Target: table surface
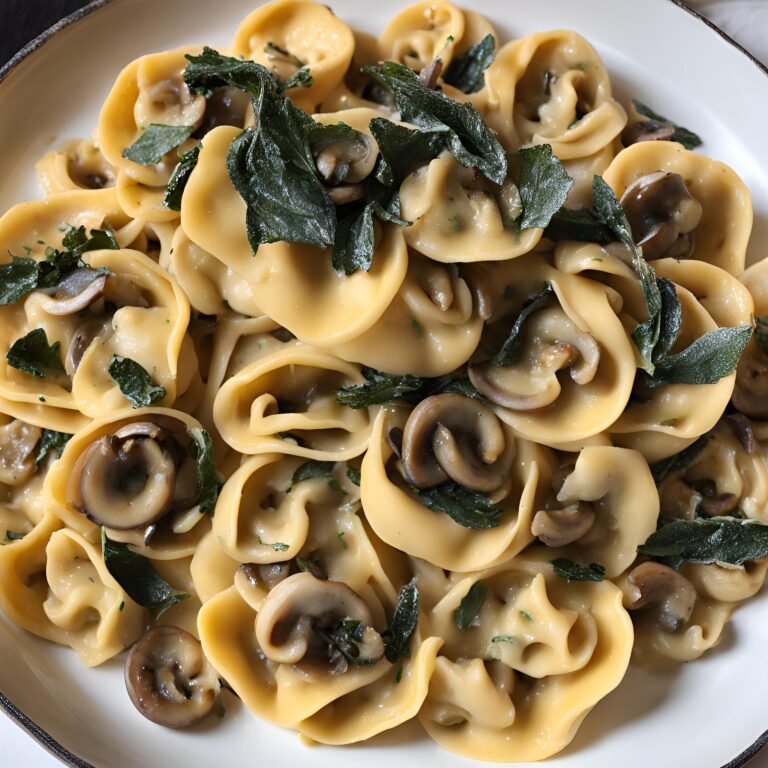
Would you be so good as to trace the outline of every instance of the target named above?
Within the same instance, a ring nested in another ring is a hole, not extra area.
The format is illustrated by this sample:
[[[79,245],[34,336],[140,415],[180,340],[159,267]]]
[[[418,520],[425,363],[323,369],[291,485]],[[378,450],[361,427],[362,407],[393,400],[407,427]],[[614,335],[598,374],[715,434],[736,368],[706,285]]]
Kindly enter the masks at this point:
[[[17,50],[61,18],[87,4],[88,0],[0,0],[0,63],[8,60]],[[689,5],[694,6],[764,62],[768,62],[768,37],[763,33],[768,27],[768,0],[688,0]],[[0,715],[0,766],[23,766],[27,768],[55,768],[61,764],[41,748],[9,719]],[[768,768],[768,753],[753,762],[750,768]],[[464,4],[471,5],[471,0],[464,0]]]

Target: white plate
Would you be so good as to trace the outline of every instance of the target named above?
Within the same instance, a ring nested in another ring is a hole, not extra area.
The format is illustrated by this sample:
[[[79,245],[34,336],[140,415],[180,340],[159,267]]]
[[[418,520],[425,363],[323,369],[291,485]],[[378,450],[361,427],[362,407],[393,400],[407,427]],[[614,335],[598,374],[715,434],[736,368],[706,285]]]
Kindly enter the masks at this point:
[[[542,0],[508,3],[497,0],[463,0],[492,20],[504,40],[553,27],[573,28],[588,38],[602,55],[621,99],[635,96],[700,133],[707,141],[702,151],[735,167],[752,192],[756,217],[750,248],[751,261],[768,252],[768,144],[765,140],[768,73],[698,19],[668,0]],[[412,725],[353,748],[303,747],[294,734],[259,721],[227,694],[224,720],[213,719],[192,732],[173,732],[148,723],[133,709],[124,690],[120,659],[87,671],[72,652],[40,641],[0,620],[0,691],[54,739],[82,759],[101,768],[135,768],[160,765],[179,766],[312,765],[321,768],[356,768],[360,765],[414,768],[433,760],[446,767],[479,765],[442,751]],[[228,44],[239,20],[258,3],[253,0],[115,0],[60,31],[13,70],[0,85],[0,210],[39,194],[32,167],[54,140],[91,134],[102,102],[120,68],[139,55],[188,43]],[[568,749],[549,763],[555,768],[645,768],[650,758],[657,767],[698,768],[724,765],[755,743],[768,725],[768,621],[764,620],[767,603],[763,595],[738,610],[720,646],[701,660],[659,677],[631,668],[620,688],[595,708]],[[353,26],[375,33],[406,0],[372,3],[359,0],[330,0],[335,12]],[[731,764],[744,765],[746,755]]]

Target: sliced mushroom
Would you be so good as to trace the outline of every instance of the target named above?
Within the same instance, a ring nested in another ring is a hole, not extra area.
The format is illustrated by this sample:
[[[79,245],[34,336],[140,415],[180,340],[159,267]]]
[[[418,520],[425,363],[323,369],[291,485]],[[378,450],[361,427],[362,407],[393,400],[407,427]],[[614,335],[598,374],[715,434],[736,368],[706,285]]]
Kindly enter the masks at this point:
[[[101,319],[89,319],[79,326],[74,333],[67,348],[64,361],[65,372],[71,377],[75,374],[88,347],[92,344],[94,340],[106,334],[110,327],[109,322]]]
[[[681,477],[674,477],[664,481],[660,489],[663,509],[664,513],[670,516],[683,519],[694,519],[697,515],[702,499],[701,494],[693,488]]]
[[[732,397],[732,403],[737,410],[749,417],[760,420],[768,418],[768,357],[754,340],[747,348],[738,362],[735,386]]]
[[[160,725],[173,728],[185,728],[205,719],[213,709],[220,691],[220,684],[217,674],[205,657],[200,642],[192,635],[176,627],[160,626],[149,630],[133,647],[127,657],[124,674],[127,691],[132,702],[138,711],[148,719]]]
[[[726,422],[728,423],[742,448],[749,454],[756,454],[759,450],[759,444],[756,437],[750,420],[742,413],[731,413],[726,418]]]
[[[437,57],[419,72],[419,79],[421,83],[431,90],[434,90],[436,87],[443,68],[443,63],[441,58]]]
[[[107,276],[91,269],[83,268],[74,271],[68,275],[57,285],[53,294],[40,296],[40,308],[48,314],[55,316],[64,316],[71,315],[81,312],[103,296],[106,284]]]
[[[727,515],[738,507],[739,499],[737,495],[733,493],[718,494],[716,482],[707,479],[690,482],[691,487],[700,494],[701,500],[699,504],[698,511],[709,517],[722,516]]]
[[[306,571],[289,576],[270,590],[261,607],[256,622],[256,641],[267,659],[277,663],[298,665],[303,671],[311,673],[321,670],[337,673],[346,671],[349,659],[371,663],[382,657],[384,649],[380,634],[372,627],[373,619],[370,610],[362,598],[347,585],[341,582],[319,579]],[[345,658],[342,664],[339,654]]]
[[[660,171],[639,178],[628,187],[621,198],[621,205],[625,212],[636,243],[642,247],[645,258],[651,260],[667,256],[681,258],[689,256],[693,249],[690,233],[698,226],[702,215],[702,206],[690,193],[681,174]]]
[[[342,205],[362,198],[365,192],[362,183],[372,172],[377,158],[377,153],[373,151],[369,138],[365,135],[355,131],[354,135],[341,137],[328,142],[317,148],[315,159],[316,167],[326,186],[326,190],[335,204]]]
[[[622,134],[622,142],[627,147],[633,144],[645,141],[652,141],[656,140],[667,141],[671,140],[675,132],[675,126],[665,122],[650,119],[638,122],[625,128]]]
[[[653,606],[657,611],[657,622],[665,631],[676,632],[689,621],[697,598],[696,590],[688,579],[668,566],[655,562],[649,561],[636,566],[627,577],[631,588],[629,610],[637,610]]]
[[[35,449],[42,435],[41,429],[16,419],[0,427],[0,483],[10,486],[23,485],[34,473],[36,468]]]
[[[227,86],[213,88],[207,102],[201,125],[194,134],[195,138],[202,138],[210,131],[219,126],[243,127],[250,100],[247,93],[236,88]]]
[[[132,436],[121,440],[115,436],[103,436],[85,450],[76,464],[70,483],[74,486],[72,504],[96,523],[117,530],[127,530],[146,527],[163,517],[171,507],[174,495],[176,471],[172,456],[156,439],[144,436]]]
[[[326,188],[326,192],[335,205],[344,205],[362,199],[365,195],[365,187],[363,183],[358,183],[354,184],[344,184],[336,186],[331,186]]]
[[[428,488],[450,479],[471,490],[489,492],[498,489],[507,478],[514,458],[514,442],[506,435],[498,417],[479,400],[455,393],[430,396],[417,405],[411,413],[404,428],[402,447],[402,464],[409,482],[420,488]]]
[[[533,410],[547,406],[556,400],[562,388],[557,373],[569,368],[572,381],[580,385],[588,384],[596,375],[600,359],[600,347],[592,335],[579,329],[560,307],[549,307],[539,311],[529,318],[524,329],[524,350],[519,362],[509,366],[498,366],[490,362],[470,365],[468,371],[472,384],[491,402],[513,410]]]
[[[546,545],[552,547],[559,547],[568,545],[582,538],[593,526],[595,519],[595,513],[591,505],[587,502],[580,500],[561,509],[540,510],[535,514],[531,527],[532,534]]]

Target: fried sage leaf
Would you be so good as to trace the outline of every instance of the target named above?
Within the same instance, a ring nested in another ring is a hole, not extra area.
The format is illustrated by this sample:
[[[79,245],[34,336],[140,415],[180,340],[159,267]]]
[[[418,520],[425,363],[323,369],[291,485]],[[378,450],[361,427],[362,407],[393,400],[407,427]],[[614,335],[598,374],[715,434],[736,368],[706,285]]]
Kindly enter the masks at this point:
[[[108,373],[118,385],[123,395],[130,401],[134,408],[149,407],[154,403],[162,400],[167,394],[165,388],[154,384],[149,373],[138,363],[130,358],[114,356],[108,368]]]
[[[337,391],[337,400],[342,404],[354,409],[366,408],[372,405],[384,403],[399,399],[406,394],[419,390],[422,386],[424,380],[410,374],[398,375],[383,373],[371,368],[364,368],[362,372],[367,383],[343,387]]]
[[[330,461],[308,460],[297,467],[293,474],[291,484],[295,485],[305,480],[321,477],[326,478],[331,476],[336,462]]]
[[[132,551],[126,544],[110,540],[107,536],[105,528],[101,527],[101,534],[103,559],[109,572],[131,598],[138,604],[151,610],[156,618],[177,603],[190,597],[190,595],[175,589],[161,577],[148,558]]]
[[[569,559],[565,558],[556,558],[550,562],[555,573],[559,576],[569,581],[591,581],[598,582],[602,581],[605,575],[605,567],[597,563],[591,563],[588,565],[580,565]]]
[[[670,140],[681,143],[685,148],[690,150],[702,145],[702,139],[695,133],[684,127],[678,125],[667,118],[657,113],[649,107],[636,99],[633,99],[633,103],[638,113],[649,119],[672,126],[676,130]]]
[[[684,469],[690,466],[707,445],[712,436],[711,432],[701,436],[681,452],[668,458],[657,461],[650,465],[650,468],[656,485],[658,485],[668,476],[673,473]]]
[[[213,442],[211,436],[206,430],[196,427],[189,430],[189,434],[192,438],[189,450],[196,463],[197,495],[197,504],[204,513],[212,515],[215,509],[217,499],[222,485],[215,467],[213,452]]]
[[[453,59],[443,74],[445,82],[455,87],[464,93],[471,94],[483,89],[485,82],[485,71],[495,59],[495,42],[493,34],[489,34],[479,42],[471,46],[459,56]]]
[[[518,230],[546,227],[552,218],[563,206],[574,181],[568,174],[560,161],[553,153],[550,144],[542,144],[532,147],[523,148],[514,154],[521,162],[518,186],[523,209],[522,214],[515,222]]]
[[[60,457],[66,445],[72,437],[72,434],[55,431],[54,430],[44,429],[40,441],[36,458],[36,464],[40,464],[51,451],[55,451],[58,457]]]
[[[418,623],[419,611],[419,592],[416,582],[412,580],[402,588],[395,606],[392,618],[383,636],[385,644],[385,657],[392,663],[409,656],[409,643]]]
[[[614,237],[611,231],[603,224],[599,220],[591,209],[587,208],[570,209],[562,208],[554,214],[545,228],[544,237],[554,241],[561,241],[565,240],[594,243],[605,245],[613,241]]]
[[[191,135],[194,130],[194,126],[179,126],[156,124],[152,124],[145,128],[137,140],[123,151],[122,156],[131,161],[143,165],[154,165],[161,162],[165,155],[185,142]]]
[[[513,365],[519,361],[523,348],[522,331],[525,323],[530,316],[541,309],[552,304],[557,299],[550,283],[545,283],[542,289],[533,296],[526,300],[514,321],[507,338],[498,352],[493,359],[493,364],[499,366],[506,366]]]
[[[502,508],[497,506],[484,494],[470,490],[452,481],[448,481],[427,489],[419,489],[414,486],[410,486],[420,503],[434,511],[445,513],[455,522],[469,529],[480,530],[498,527],[501,522]]]
[[[457,627],[461,630],[468,630],[478,615],[487,596],[488,589],[484,583],[478,581],[474,583],[468,592],[462,599],[459,606],[454,613],[454,619]]]
[[[13,343],[6,355],[7,364],[22,372],[38,378],[46,378],[47,371],[64,371],[60,356],[60,342],[56,341],[53,345],[49,345],[46,333],[42,327],[33,330]]]
[[[163,204],[171,210],[177,211],[181,211],[181,202],[184,190],[191,174],[198,162],[201,144],[197,144],[191,149],[181,154],[178,162],[167,185],[165,194],[163,198]]]

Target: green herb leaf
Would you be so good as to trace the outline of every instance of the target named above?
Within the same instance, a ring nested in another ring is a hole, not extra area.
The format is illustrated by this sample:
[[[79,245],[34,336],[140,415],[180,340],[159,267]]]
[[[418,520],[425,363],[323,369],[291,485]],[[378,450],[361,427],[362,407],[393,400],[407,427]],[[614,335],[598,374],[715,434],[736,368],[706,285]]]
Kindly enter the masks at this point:
[[[747,561],[768,557],[768,526],[755,520],[730,517],[715,517],[686,520],[674,520],[664,525],[651,535],[645,543],[638,548],[638,553],[656,558],[671,558],[680,562],[684,561],[703,564],[718,562],[734,565],[740,565]]]
[[[522,618],[529,622],[533,621],[533,617],[532,616],[528,611],[524,610],[520,610],[519,613]]]
[[[135,142],[123,151],[122,156],[126,159],[141,165],[154,165],[160,163],[167,153],[184,143],[191,135],[194,130],[194,126],[179,126],[152,124],[146,128]]]
[[[513,365],[518,362],[522,353],[522,330],[527,319],[533,314],[541,309],[550,305],[556,299],[554,291],[549,283],[545,283],[544,287],[535,295],[526,300],[514,321],[507,338],[499,351],[493,359],[493,364],[497,366],[504,366]]]
[[[418,623],[419,613],[419,593],[415,579],[402,588],[395,606],[392,618],[386,631],[383,636],[385,644],[385,657],[392,663],[409,656],[409,643]]]
[[[285,80],[281,85],[282,92],[297,88],[308,88],[312,86],[314,82],[314,79],[308,67],[303,66]]]
[[[475,619],[478,615],[487,596],[488,588],[480,581],[474,583],[468,592],[462,599],[459,606],[454,613],[454,619],[458,628],[463,631],[469,629]]]
[[[613,233],[603,224],[599,220],[591,209],[585,208],[574,209],[562,208],[553,215],[545,229],[544,237],[554,241],[561,241],[565,240],[596,243],[602,245],[606,245],[614,240]]]
[[[605,567],[597,563],[591,563],[585,566],[576,563],[566,558],[556,558],[550,562],[555,573],[559,576],[569,581],[589,581],[598,582],[602,581],[605,575]]]
[[[491,643],[497,643],[501,642],[505,643],[514,644],[516,643],[516,639],[512,636],[506,635],[496,635],[491,638]]]
[[[38,264],[34,259],[17,257],[11,254],[11,263],[0,265],[0,305],[6,305],[13,304],[37,288],[38,280]]]
[[[686,128],[678,125],[667,118],[662,116],[654,111],[649,107],[636,99],[633,99],[633,103],[638,113],[650,119],[665,123],[674,127],[675,131],[671,139],[680,143],[687,149],[691,150],[701,145],[702,141],[698,135]]]
[[[553,153],[550,144],[542,144],[537,146],[519,149],[514,155],[521,159],[518,187],[523,208],[522,216],[515,221],[518,230],[546,227],[552,218],[563,206],[574,181],[568,174],[560,161]]]
[[[346,473],[349,480],[355,485],[360,487],[361,481],[361,470],[349,467]]]
[[[410,374],[398,375],[383,373],[370,368],[364,368],[362,372],[367,383],[343,387],[337,391],[337,400],[342,404],[354,409],[366,408],[372,405],[389,402],[400,398],[405,394],[417,391],[423,384],[423,380]]]
[[[761,317],[755,316],[754,319],[754,333],[757,342],[764,354],[768,355],[768,316]]]
[[[326,478],[331,476],[336,462],[330,461],[308,460],[297,467],[292,477],[292,486],[305,480],[321,477]]]
[[[273,550],[278,551],[286,551],[289,549],[289,545],[284,543],[278,542],[271,544]]]
[[[592,194],[594,213],[598,221],[602,224],[613,234],[614,238],[625,245],[634,255],[636,248],[629,224],[624,211],[611,187],[599,176],[593,175]]]
[[[425,131],[443,133],[446,141],[446,146],[459,163],[467,167],[477,167],[489,180],[502,184],[507,174],[507,160],[504,150],[493,132],[486,126],[477,110],[468,104],[458,102],[435,90],[429,89],[414,72],[399,63],[387,61],[380,65],[363,67],[364,72],[392,93],[403,121],[413,123]]]
[[[502,508],[497,506],[484,494],[469,490],[452,481],[447,481],[436,486],[426,489],[421,489],[411,486],[411,490],[416,494],[421,504],[434,511],[445,513],[455,522],[469,529],[480,530],[498,527],[501,522]]]
[[[72,434],[55,431],[44,428],[40,442],[36,459],[36,464],[40,464],[50,451],[55,451],[58,457],[60,457],[66,445],[73,435]]]
[[[673,473],[684,469],[691,465],[707,445],[712,436],[712,433],[706,433],[681,452],[668,458],[657,461],[650,465],[650,468],[656,485],[659,485],[669,475]]]
[[[23,337],[14,342],[6,354],[6,358],[8,365],[24,373],[40,378],[46,378],[46,371],[54,370],[59,371],[64,371],[59,355],[60,345],[59,340],[49,347],[46,331],[42,328],[37,328],[27,334]]]
[[[162,400],[167,394],[165,388],[154,384],[148,372],[137,362],[129,358],[114,356],[108,368],[108,373],[118,385],[123,395],[130,401],[134,408],[149,407],[154,403]]]
[[[197,144],[192,148],[179,156],[179,160],[169,180],[163,200],[163,204],[171,210],[177,211],[181,211],[181,202],[184,190],[193,170],[196,166],[198,162],[201,144]]]
[[[138,604],[151,610],[156,618],[177,603],[190,597],[189,594],[176,590],[161,577],[149,559],[132,551],[126,544],[113,541],[108,538],[104,526],[101,531],[103,559],[109,572],[132,599]]]
[[[213,515],[221,486],[214,462],[212,438],[206,430],[195,427],[188,431],[193,440],[190,444],[190,452],[196,463],[197,492],[198,496],[197,504],[205,514]]]
[[[495,42],[493,34],[489,34],[478,43],[471,46],[461,55],[453,59],[443,74],[445,82],[455,87],[464,93],[469,94],[479,92],[484,86],[484,75],[485,71],[495,58]]]

